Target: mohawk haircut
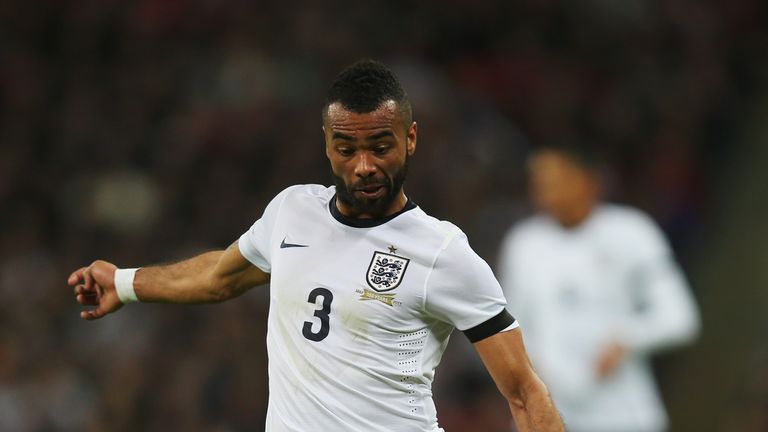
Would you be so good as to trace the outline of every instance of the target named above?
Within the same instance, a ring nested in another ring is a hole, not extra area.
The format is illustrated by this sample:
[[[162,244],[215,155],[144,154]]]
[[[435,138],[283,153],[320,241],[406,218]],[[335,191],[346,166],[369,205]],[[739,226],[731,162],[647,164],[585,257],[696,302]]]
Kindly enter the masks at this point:
[[[410,102],[406,93],[395,74],[383,64],[377,61],[369,59],[365,59],[356,62],[345,69],[339,74],[330,87],[322,113],[324,121],[327,117],[329,105],[339,102],[345,109],[361,114],[373,112],[384,103],[391,100],[397,104],[406,127],[409,127],[412,121],[412,110]]]

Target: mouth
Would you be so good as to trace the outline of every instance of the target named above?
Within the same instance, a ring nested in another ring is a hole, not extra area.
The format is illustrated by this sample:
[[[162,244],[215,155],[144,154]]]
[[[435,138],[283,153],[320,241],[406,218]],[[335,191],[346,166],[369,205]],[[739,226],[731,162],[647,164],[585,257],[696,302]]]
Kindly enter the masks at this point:
[[[370,200],[375,199],[381,198],[386,192],[386,186],[378,184],[380,185],[368,185],[354,189],[356,193],[365,198]]]

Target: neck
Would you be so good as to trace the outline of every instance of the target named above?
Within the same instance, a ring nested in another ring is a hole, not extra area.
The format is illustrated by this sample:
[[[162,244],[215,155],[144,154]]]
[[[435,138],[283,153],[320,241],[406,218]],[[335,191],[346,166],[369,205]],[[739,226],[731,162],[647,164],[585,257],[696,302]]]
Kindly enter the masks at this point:
[[[558,222],[565,228],[573,228],[578,226],[588,219],[596,203],[590,202],[588,204],[571,209],[569,212],[557,215]]]

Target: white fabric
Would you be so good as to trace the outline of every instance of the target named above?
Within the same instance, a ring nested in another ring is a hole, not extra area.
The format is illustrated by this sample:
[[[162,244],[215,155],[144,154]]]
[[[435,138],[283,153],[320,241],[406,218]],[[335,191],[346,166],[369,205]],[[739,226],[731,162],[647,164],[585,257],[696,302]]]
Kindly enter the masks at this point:
[[[404,431],[439,431],[431,388],[435,370],[454,327],[465,331],[492,318],[504,310],[505,302],[501,288],[487,264],[472,251],[464,234],[452,224],[430,217],[417,206],[378,226],[363,228],[349,226],[334,218],[328,207],[336,189],[315,185],[288,187],[267,206],[264,214],[239,240],[240,252],[252,263],[271,274],[267,344],[269,359],[270,398],[266,426],[266,431]],[[376,257],[408,263],[393,289],[376,291],[367,279]],[[307,330],[319,340],[312,340],[305,335]],[[322,324],[327,311],[327,325]]]
[[[511,312],[526,328],[525,341],[530,356],[540,375],[548,387],[570,431],[660,431],[666,428],[667,418],[646,357],[651,352],[692,340],[699,329],[698,312],[687,285],[661,232],[649,217],[631,208],[605,204],[595,209],[587,220],[578,227],[566,229],[547,216],[536,216],[515,226],[503,241],[500,262],[500,277]],[[599,353],[612,341],[619,341],[630,349],[628,356],[615,373],[604,380],[595,374]]]
[[[117,294],[121,302],[125,304],[138,301],[134,288],[133,282],[137,268],[131,268],[129,269],[117,269],[114,276],[114,282]]]

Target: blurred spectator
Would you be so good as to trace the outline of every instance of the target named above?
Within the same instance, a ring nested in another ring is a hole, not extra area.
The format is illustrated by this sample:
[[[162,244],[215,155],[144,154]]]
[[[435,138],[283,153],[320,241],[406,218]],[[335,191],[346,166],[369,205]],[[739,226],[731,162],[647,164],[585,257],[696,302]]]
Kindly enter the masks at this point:
[[[532,199],[542,213],[515,225],[503,242],[500,264],[502,285],[508,298],[508,308],[520,320],[531,357],[562,413],[569,430],[576,432],[664,431],[667,427],[666,415],[648,363],[650,355],[662,349],[690,342],[698,332],[699,316],[688,287],[661,232],[648,216],[633,208],[600,202],[600,180],[594,156],[576,147],[544,147],[535,151],[529,160]]]

